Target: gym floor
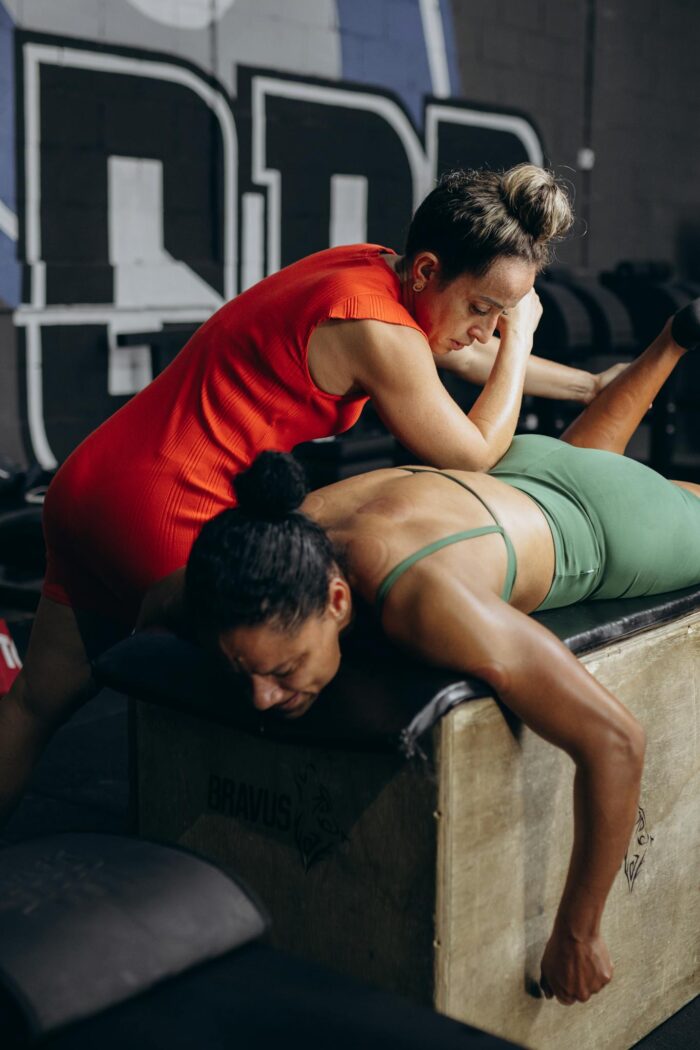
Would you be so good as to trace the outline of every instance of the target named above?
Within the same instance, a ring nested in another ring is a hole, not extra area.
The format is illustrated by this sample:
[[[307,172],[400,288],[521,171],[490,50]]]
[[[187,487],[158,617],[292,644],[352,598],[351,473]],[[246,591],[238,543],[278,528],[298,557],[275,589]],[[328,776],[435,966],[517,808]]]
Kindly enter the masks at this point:
[[[128,782],[127,705],[123,696],[104,689],[97,697],[83,708],[56,734],[35,771],[28,792],[0,837],[0,848],[22,839],[64,831],[77,831],[128,834]],[[636,1045],[637,1050],[695,1050],[700,1044],[700,996]],[[11,610],[0,610],[0,616],[11,615]]]

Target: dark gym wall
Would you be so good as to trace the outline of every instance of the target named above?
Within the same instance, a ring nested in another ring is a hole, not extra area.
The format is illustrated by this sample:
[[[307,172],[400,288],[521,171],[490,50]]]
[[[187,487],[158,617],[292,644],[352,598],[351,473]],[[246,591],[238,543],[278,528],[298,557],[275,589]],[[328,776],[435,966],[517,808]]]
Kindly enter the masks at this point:
[[[170,325],[196,325],[232,294],[303,253],[345,240],[374,239],[399,248],[411,208],[444,166],[489,164],[503,166],[543,156],[572,180],[588,231],[560,248],[561,260],[598,270],[623,258],[666,258],[697,277],[700,219],[695,199],[699,164],[695,56],[700,42],[700,8],[682,0],[256,0],[76,0],[47,5],[44,0],[0,0],[0,455],[59,463],[84,435],[144,384],[160,365],[145,346],[124,351],[118,342],[130,332],[153,332]],[[596,151],[589,170],[583,148]]]
[[[455,40],[464,97],[504,105],[515,100],[538,123],[550,162],[571,178],[577,190],[577,211],[589,232],[559,249],[562,260],[600,270],[614,265],[620,258],[664,259],[676,264],[683,276],[700,279],[700,82],[697,59],[700,42],[700,4],[692,0],[451,0]],[[593,168],[581,171],[581,149],[594,150]]]
[[[700,74],[697,57],[700,46],[700,5],[694,0],[608,0],[598,5],[595,41],[595,74],[593,82],[593,141],[596,152],[591,209],[591,265],[600,268],[620,258],[658,258],[676,262],[681,276],[700,281]]]
[[[536,120],[546,147],[547,162],[555,166],[575,187],[578,214],[582,207],[582,182],[579,171],[579,150],[588,144],[585,139],[587,80],[587,13],[590,5],[584,0],[520,0],[516,2],[485,0],[451,0],[462,89],[467,98],[503,105],[514,98]],[[559,257],[567,262],[580,263],[582,254],[581,237],[576,237],[558,250]]]

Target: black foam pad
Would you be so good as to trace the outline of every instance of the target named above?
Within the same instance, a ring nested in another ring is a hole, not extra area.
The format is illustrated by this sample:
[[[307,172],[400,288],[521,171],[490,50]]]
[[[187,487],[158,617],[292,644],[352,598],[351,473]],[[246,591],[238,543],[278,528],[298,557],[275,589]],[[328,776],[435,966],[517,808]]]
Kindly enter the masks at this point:
[[[0,851],[0,984],[22,1013],[33,1036],[95,1014],[142,992],[157,983],[260,937],[268,922],[248,891],[213,865],[183,850],[112,835],[60,834],[7,847]]]
[[[215,661],[196,646],[165,632],[144,632],[131,637],[101,655],[94,664],[97,680],[130,696],[253,732],[281,739],[363,749],[400,750],[412,755],[422,734],[457,704],[492,694],[493,690],[482,681],[457,672],[429,666],[390,644],[378,629],[361,631],[343,642],[343,661],[338,674],[303,718],[287,722],[272,711],[262,715],[252,708],[247,681]],[[700,587],[650,597],[592,602],[533,615],[578,655],[649,628],[673,620],[700,607]]]

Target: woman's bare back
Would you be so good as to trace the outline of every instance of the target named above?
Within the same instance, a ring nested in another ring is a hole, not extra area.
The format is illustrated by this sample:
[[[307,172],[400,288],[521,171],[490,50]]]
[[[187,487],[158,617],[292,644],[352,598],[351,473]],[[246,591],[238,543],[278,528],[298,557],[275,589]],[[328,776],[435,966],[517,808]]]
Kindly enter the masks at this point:
[[[345,551],[352,585],[371,603],[382,580],[402,560],[423,547],[451,534],[494,524],[494,517],[479,499],[484,500],[512,541],[517,559],[517,574],[510,604],[527,613],[537,607],[549,591],[554,571],[554,546],[545,515],[530,497],[488,474],[462,471],[434,472],[422,467],[385,469],[347,479],[314,492],[305,501],[302,509],[326,528],[334,542]],[[501,534],[489,533],[442,548],[411,568],[412,573],[448,572],[467,586],[500,594],[506,577],[507,549]],[[454,481],[452,477],[469,486],[470,492]]]

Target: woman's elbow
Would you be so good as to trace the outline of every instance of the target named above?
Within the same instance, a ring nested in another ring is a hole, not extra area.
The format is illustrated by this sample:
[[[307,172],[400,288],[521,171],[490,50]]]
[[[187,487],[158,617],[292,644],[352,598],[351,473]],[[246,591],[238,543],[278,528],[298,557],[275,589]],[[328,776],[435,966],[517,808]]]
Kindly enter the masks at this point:
[[[495,451],[485,444],[484,447],[468,448],[456,456],[457,462],[453,459],[444,469],[448,467],[465,471],[487,473],[502,457],[503,453]]]
[[[608,760],[614,763],[617,772],[625,771],[630,782],[639,783],[642,775],[646,745],[646,736],[645,731],[641,724],[628,712],[625,718],[608,727],[598,747],[602,747]]]
[[[626,742],[625,749],[630,761],[638,771],[640,778],[644,763],[646,747],[646,733],[643,727],[637,720],[633,718],[631,726],[626,732]]]

